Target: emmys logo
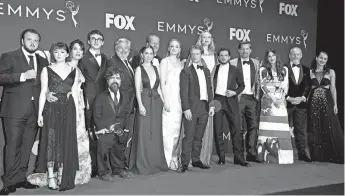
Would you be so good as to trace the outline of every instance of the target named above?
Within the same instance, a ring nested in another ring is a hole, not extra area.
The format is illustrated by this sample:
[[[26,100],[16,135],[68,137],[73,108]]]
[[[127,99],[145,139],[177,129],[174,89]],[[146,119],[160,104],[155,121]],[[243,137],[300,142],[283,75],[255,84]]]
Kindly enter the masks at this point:
[[[241,7],[250,8],[254,9],[259,8],[261,13],[263,13],[263,6],[264,0],[216,0],[217,4],[222,4],[226,6],[233,7],[237,7],[235,6]]]
[[[14,5],[2,3],[0,3],[0,16],[4,15],[11,16],[16,16],[28,18],[33,18],[51,20],[56,20],[62,22],[66,21],[66,13],[69,12],[65,10],[65,8],[61,9],[55,9],[40,7],[28,5]],[[74,24],[75,27],[77,27],[77,22],[75,18],[79,11],[79,5],[77,6],[75,10],[74,11],[75,6],[73,2],[71,1],[67,1],[65,5],[65,7],[71,12],[72,16],[72,20]]]
[[[74,24],[75,29],[76,28],[78,23],[77,22],[75,18],[76,14],[77,15],[79,11],[79,6],[78,4],[75,10],[73,10],[75,6],[73,1],[67,1],[66,4],[66,8],[68,8],[69,9],[71,13],[71,17]]]
[[[157,30],[161,32],[169,32],[189,34],[195,34],[195,33],[199,35],[204,32],[206,31],[210,31],[213,27],[213,21],[207,18],[204,19],[204,24],[202,25],[181,24],[175,23],[171,23],[162,21],[158,21],[157,24]]]
[[[303,41],[303,44],[305,49],[307,48],[307,44],[306,43],[308,36],[308,32],[304,30],[302,30],[300,34],[301,35],[295,36],[284,35],[274,34],[267,34],[266,37],[266,41],[272,43],[288,44],[295,45],[301,45]]]

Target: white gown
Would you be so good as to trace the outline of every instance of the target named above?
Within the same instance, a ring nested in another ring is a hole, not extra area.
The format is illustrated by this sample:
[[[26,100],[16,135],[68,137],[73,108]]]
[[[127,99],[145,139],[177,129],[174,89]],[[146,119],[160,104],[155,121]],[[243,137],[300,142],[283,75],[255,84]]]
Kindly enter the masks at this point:
[[[163,140],[165,156],[168,165],[170,169],[175,170],[179,167],[178,158],[180,156],[182,143],[180,132],[181,132],[182,112],[180,96],[180,87],[179,83],[180,79],[180,73],[183,67],[184,66],[180,63],[173,62],[170,57],[162,59],[160,67],[165,66],[166,76],[166,81],[162,87],[167,89],[167,96],[164,97],[164,101],[168,101],[170,105],[170,112],[168,112],[163,109],[162,118],[162,122]]]

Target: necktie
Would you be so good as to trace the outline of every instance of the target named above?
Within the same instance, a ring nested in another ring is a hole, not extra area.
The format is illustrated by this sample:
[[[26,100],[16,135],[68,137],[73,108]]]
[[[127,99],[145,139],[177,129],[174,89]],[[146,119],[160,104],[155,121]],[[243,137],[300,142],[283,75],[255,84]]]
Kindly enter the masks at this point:
[[[116,94],[118,93],[114,93],[114,103],[117,108],[118,102],[118,100]]]
[[[203,70],[205,68],[203,66],[197,65],[197,69],[199,69]]]
[[[124,60],[126,67],[129,72],[132,79],[134,78],[134,76],[129,66],[129,64],[127,60]]]
[[[243,61],[243,65],[246,64],[250,65],[250,61]]]
[[[28,55],[29,59],[29,65],[30,69],[34,69],[34,58],[33,60],[34,56],[32,55]]]
[[[302,66],[299,64],[293,64],[292,67],[296,67],[300,68]]]

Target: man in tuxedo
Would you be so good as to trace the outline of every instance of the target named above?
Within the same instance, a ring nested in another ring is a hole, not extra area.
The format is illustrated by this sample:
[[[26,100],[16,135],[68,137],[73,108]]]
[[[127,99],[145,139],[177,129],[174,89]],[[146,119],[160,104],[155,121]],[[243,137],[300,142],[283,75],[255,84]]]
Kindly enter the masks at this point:
[[[5,172],[3,176],[4,187],[0,194],[5,195],[16,191],[16,188],[34,189],[39,187],[29,183],[26,178],[26,173],[28,169],[28,163],[30,154],[37,131],[37,117],[40,88],[40,75],[43,68],[48,65],[48,61],[35,53],[39,46],[41,36],[35,29],[25,29],[21,35],[21,47],[20,49],[2,54],[0,60],[0,83],[3,87],[3,92],[0,115],[3,119],[6,143],[5,148]]]
[[[234,163],[243,166],[250,166],[250,164],[245,161],[243,152],[241,150],[243,143],[240,125],[240,114],[239,109],[238,96],[244,89],[244,83],[242,70],[238,67],[229,64],[230,56],[231,54],[229,49],[221,48],[218,53],[218,59],[220,63],[216,66],[214,80],[214,99],[220,103],[220,109],[215,113],[214,120],[214,127],[215,137],[214,135],[216,149],[219,159],[218,164],[222,165],[225,164],[224,139],[223,124],[224,114],[228,120],[229,128],[231,134],[234,156]]]
[[[241,128],[244,135],[242,139],[244,139],[247,153],[246,156],[246,161],[255,162],[261,162],[256,155],[256,146],[258,134],[257,135],[258,127],[258,113],[257,109],[259,100],[260,89],[259,82],[259,74],[258,76],[259,68],[259,61],[256,59],[250,58],[251,52],[251,42],[241,42],[238,46],[238,50],[240,58],[231,59],[230,64],[236,66],[240,68],[243,74],[244,81],[245,87],[241,94],[238,95],[239,103]]]
[[[105,70],[107,66],[107,58],[105,54],[101,53],[101,48],[104,43],[104,35],[98,30],[93,30],[88,33],[87,37],[90,48],[85,53],[83,57],[80,62],[79,67],[81,71],[85,78],[84,95],[87,101],[87,106],[85,118],[86,120],[86,127],[89,133],[90,137],[90,152],[92,164],[92,177],[95,177],[97,174],[97,140],[94,134],[94,124],[92,116],[93,106],[92,104],[95,97],[98,93],[104,91],[107,86],[106,81],[103,76]]]
[[[162,58],[157,55],[160,45],[160,39],[157,35],[153,34],[150,34],[146,39],[146,45],[152,46],[154,50],[154,57],[153,61],[152,61],[155,66],[159,67],[160,61],[161,63]],[[140,61],[140,53],[133,57],[132,62],[132,67],[134,71],[138,66],[139,66],[141,62]]]
[[[126,143],[128,129],[130,125],[127,123],[128,111],[129,106],[127,100],[129,99],[128,94],[119,91],[122,79],[122,69],[111,67],[104,72],[104,77],[107,81],[108,89],[98,94],[94,100],[93,107],[93,117],[97,132],[96,133],[99,139],[97,142],[98,147],[97,152],[98,174],[100,178],[105,181],[113,181],[115,176],[119,176],[122,178],[126,178],[130,177],[130,173],[126,172],[125,167],[125,157],[123,149],[123,143]],[[111,174],[108,170],[108,162],[105,160],[110,160]]]
[[[201,61],[202,47],[196,45],[192,47],[190,52],[192,61],[192,65],[182,70],[180,74],[180,94],[183,114],[184,137],[182,141],[182,148],[181,159],[182,167],[178,168],[177,172],[182,173],[188,170],[188,164],[192,158],[192,167],[198,167],[202,169],[209,169],[210,167],[201,162],[200,157],[202,142],[208,119],[208,117],[214,115],[214,107],[212,106],[213,96],[210,72],[207,67],[202,66]]]
[[[128,115],[127,123],[129,127],[129,131],[127,143],[123,147],[125,151],[126,162],[126,166],[130,169],[132,169],[134,165],[135,161],[135,157],[136,149],[135,145],[136,143],[136,136],[133,137],[133,132],[136,107],[135,91],[134,72],[128,60],[128,56],[130,51],[131,45],[130,40],[124,38],[120,38],[116,40],[114,46],[115,54],[108,60],[107,67],[114,67],[123,70],[123,74],[120,90],[127,98],[123,104],[128,105]]]
[[[306,99],[310,91],[310,87],[309,83],[310,77],[310,73],[309,68],[305,66],[300,63],[302,56],[302,51],[299,47],[295,47],[290,50],[289,56],[290,60],[289,64],[285,65],[288,69],[289,79],[289,87],[287,95],[286,95],[288,115],[290,124],[290,127],[294,127],[293,129],[296,141],[296,145],[298,152],[298,159],[303,161],[310,162],[310,157],[307,151],[307,137],[306,133],[307,111],[307,106]]]

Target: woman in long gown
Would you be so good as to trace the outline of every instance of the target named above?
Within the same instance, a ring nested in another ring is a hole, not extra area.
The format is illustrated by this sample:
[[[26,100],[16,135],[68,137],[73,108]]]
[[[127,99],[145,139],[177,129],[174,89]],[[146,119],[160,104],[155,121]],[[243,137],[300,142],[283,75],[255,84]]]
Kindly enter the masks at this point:
[[[327,64],[328,58],[328,53],[321,51],[312,64],[310,73],[312,89],[308,97],[309,112],[308,119],[308,142],[312,161],[339,163],[344,164],[344,135],[338,119],[337,95],[335,83],[336,79],[335,80],[336,75],[333,69],[330,69]]]
[[[183,64],[181,62],[179,58],[181,49],[180,43],[177,39],[173,39],[168,43],[168,48],[167,57],[163,59],[160,64],[160,77],[162,92],[164,103],[164,107],[162,117],[162,122],[163,140],[165,156],[168,165],[170,170],[175,170],[179,167],[179,163],[178,158],[180,156],[181,146],[181,136],[180,138],[182,116],[182,112],[180,96],[180,88],[179,79],[180,73],[183,68]]]
[[[38,125],[42,127],[36,171],[36,172],[43,173],[48,172],[48,189],[64,191],[75,188],[75,178],[76,172],[79,168],[77,142],[76,126],[77,120],[76,118],[77,114],[76,105],[71,91],[77,87],[75,80],[79,74],[75,69],[66,63],[66,59],[69,54],[69,50],[66,44],[59,42],[60,43],[53,44],[50,50],[52,64],[42,70],[41,79],[41,92],[39,100]],[[54,96],[59,99],[55,102],[46,102],[46,95],[47,91],[55,93]]]
[[[268,50],[266,53],[263,65],[260,69],[260,82],[263,93],[261,100],[261,107],[259,127],[258,141],[257,145],[258,157],[260,161],[264,161],[268,163],[273,163],[284,164],[293,163],[293,151],[289,127],[285,96],[288,90],[288,72],[287,67],[284,67],[278,58],[275,50]]]
[[[217,59],[217,55],[215,51],[215,45],[214,40],[212,35],[209,31],[205,31],[199,35],[196,45],[202,46],[203,49],[202,54],[202,62],[203,66],[205,66],[209,69],[211,73],[211,77],[212,87],[213,89],[213,79],[217,63],[218,63]],[[202,147],[200,156],[200,160],[206,165],[210,165],[211,163],[211,158],[213,150],[214,133],[213,122],[213,117],[209,117],[207,125],[205,131],[202,143]],[[186,66],[190,66],[191,62],[190,57],[188,57],[186,64]]]
[[[163,103],[160,94],[160,84],[159,75],[157,67],[152,64],[154,49],[150,46],[145,46],[140,51],[142,62],[139,67],[136,68],[135,75],[135,85],[137,101],[138,101],[139,113],[136,120],[136,130],[138,133],[138,139],[136,161],[136,167],[139,174],[152,174],[168,170],[168,166],[164,154],[162,130],[162,117]]]

